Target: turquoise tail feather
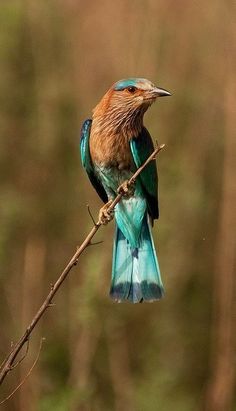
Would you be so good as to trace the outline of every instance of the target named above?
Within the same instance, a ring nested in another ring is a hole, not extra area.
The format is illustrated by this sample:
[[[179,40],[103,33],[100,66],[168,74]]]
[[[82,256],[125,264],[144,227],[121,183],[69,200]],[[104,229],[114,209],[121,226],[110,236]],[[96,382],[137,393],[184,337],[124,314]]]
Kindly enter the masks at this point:
[[[117,225],[113,249],[112,280],[110,294],[115,301],[129,300],[135,303],[146,301],[159,300],[164,294],[163,284],[162,284],[159,266],[153,241],[150,226],[147,215],[144,215],[138,245],[138,247],[132,247]]]

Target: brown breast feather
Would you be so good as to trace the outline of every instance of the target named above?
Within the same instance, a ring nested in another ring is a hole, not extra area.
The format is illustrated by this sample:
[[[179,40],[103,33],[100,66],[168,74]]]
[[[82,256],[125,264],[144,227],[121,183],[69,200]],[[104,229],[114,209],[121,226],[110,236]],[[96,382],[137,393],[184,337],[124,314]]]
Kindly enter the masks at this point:
[[[132,155],[130,150],[129,141],[122,133],[118,134],[113,133],[109,131],[104,130],[100,132],[92,125],[90,137],[90,152],[92,160],[95,164],[102,164],[105,166],[114,166],[120,169],[130,169],[131,165],[133,164]]]

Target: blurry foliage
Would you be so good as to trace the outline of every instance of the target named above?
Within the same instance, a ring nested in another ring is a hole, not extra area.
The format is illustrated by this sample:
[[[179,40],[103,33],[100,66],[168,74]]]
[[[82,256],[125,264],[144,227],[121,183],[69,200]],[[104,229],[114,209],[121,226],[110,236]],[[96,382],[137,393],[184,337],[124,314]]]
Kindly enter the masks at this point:
[[[36,334],[47,337],[39,362],[28,382],[3,408],[12,411],[91,411],[135,411],[189,411],[199,409],[210,373],[210,341],[213,277],[215,261],[217,224],[222,198],[222,182],[225,128],[225,112],[222,87],[227,74],[224,62],[231,50],[235,32],[227,32],[227,24],[231,23],[235,9],[233,2],[220,0],[208,3],[183,0],[179,2],[149,0],[129,2],[81,2],[73,0],[48,1],[20,0],[2,1],[0,7],[0,183],[0,282],[1,338],[0,351],[2,358],[9,349],[9,342],[18,337],[31,318],[56,277],[92,224],[85,204],[89,204],[95,216],[101,204],[81,167],[78,148],[80,125],[110,85],[120,78],[139,76],[148,78],[173,92],[171,99],[158,101],[147,114],[145,122],[154,139],[168,145],[158,158],[160,182],[160,220],[155,224],[154,233],[167,296],[159,303],[135,306],[113,304],[108,298],[112,249],[112,225],[100,231],[97,238],[105,240],[103,244],[89,248],[56,299],[56,306],[46,315]],[[5,388],[7,394],[17,383],[18,373],[8,379]],[[39,277],[37,281],[27,278],[28,261]],[[42,257],[40,269],[35,254],[26,251],[31,243]],[[26,360],[26,367],[31,364],[32,357]]]

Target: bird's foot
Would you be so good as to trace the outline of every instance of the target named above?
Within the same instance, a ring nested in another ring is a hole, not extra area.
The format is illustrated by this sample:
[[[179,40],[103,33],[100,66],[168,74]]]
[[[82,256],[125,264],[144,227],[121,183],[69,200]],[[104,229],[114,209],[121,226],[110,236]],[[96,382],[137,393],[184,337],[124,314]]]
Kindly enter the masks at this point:
[[[118,187],[117,192],[118,194],[122,194],[125,198],[129,198],[133,196],[134,195],[135,187],[135,183],[133,180],[130,184],[128,180],[126,180]]]
[[[109,200],[99,211],[99,215],[98,218],[99,224],[104,225],[108,224],[108,222],[109,222],[113,219],[114,215],[114,210],[110,211],[108,211],[108,209],[110,206],[113,200]]]

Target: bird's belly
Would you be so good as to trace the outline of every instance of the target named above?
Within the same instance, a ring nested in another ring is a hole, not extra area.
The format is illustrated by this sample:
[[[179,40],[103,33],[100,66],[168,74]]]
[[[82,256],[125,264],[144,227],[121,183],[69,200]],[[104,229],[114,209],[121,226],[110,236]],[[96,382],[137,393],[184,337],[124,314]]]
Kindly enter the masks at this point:
[[[93,132],[92,128],[90,138],[90,153],[95,172],[98,178],[105,189],[109,197],[113,197],[116,192],[118,187],[126,180],[130,178],[136,168],[134,164],[128,139],[122,134],[99,133]]]
[[[131,177],[133,173],[131,169],[125,168],[120,169],[119,167],[102,163],[98,164],[99,163],[96,163],[94,168],[97,176],[106,190],[109,197],[113,197],[117,192],[118,187],[125,181],[131,178]]]

